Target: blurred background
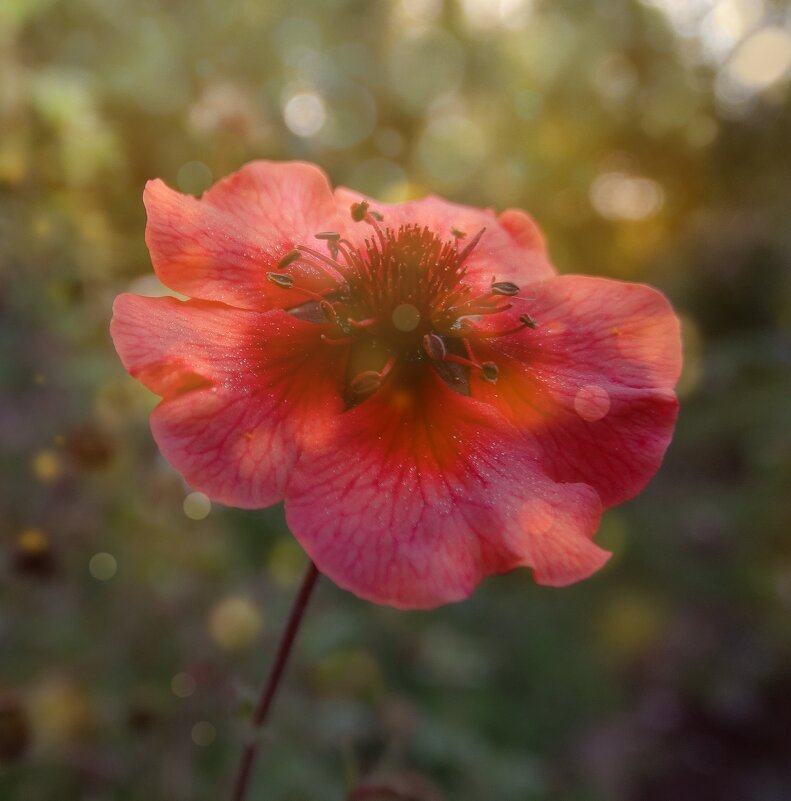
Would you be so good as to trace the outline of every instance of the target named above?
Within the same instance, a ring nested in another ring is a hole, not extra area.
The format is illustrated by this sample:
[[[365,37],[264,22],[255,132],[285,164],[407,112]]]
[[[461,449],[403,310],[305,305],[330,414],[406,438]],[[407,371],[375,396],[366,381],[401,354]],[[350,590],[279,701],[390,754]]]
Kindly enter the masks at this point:
[[[442,801],[787,801],[791,796],[791,225],[791,9],[771,0],[225,0],[1,0],[0,13],[0,799],[12,801],[214,801],[225,797],[254,698],[306,561],[277,508],[255,513],[219,508],[188,488],[157,454],[146,419],[156,400],[122,371],[107,334],[112,298],[119,292],[159,293],[144,243],[143,183],[154,176],[193,194],[252,158],[310,159],[325,168],[334,180],[391,202],[435,191],[464,203],[529,209],[544,228],[558,269],[654,283],[669,295],[684,321],[686,356],[678,431],[661,473],[640,498],[606,515],[599,540],[616,555],[598,576],[566,590],[538,588],[527,571],[489,580],[465,603],[428,613],[401,613],[363,603],[324,581],[313,601],[262,755],[253,798],[286,801],[342,800],[373,779],[391,790],[364,798]]]

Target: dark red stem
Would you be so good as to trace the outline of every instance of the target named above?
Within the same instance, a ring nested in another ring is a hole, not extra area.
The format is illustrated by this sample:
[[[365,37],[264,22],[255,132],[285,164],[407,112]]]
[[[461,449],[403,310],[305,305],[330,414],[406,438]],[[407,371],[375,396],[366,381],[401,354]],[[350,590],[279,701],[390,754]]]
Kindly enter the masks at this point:
[[[249,784],[253,766],[260,746],[261,729],[265,723],[293,646],[294,641],[313,590],[320,574],[315,565],[311,562],[306,572],[290,613],[287,625],[281,637],[274,662],[261,693],[252,722],[253,731],[244,749],[236,776],[232,797],[232,801],[244,801]]]

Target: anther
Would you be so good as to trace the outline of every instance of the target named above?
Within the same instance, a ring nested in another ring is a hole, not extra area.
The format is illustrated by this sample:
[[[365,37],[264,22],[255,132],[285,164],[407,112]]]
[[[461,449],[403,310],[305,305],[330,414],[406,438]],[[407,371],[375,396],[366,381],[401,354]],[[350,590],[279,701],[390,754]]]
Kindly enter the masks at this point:
[[[391,355],[384,366],[380,371],[364,371],[360,373],[352,379],[349,385],[350,390],[355,394],[366,395],[378,390],[382,385],[386,377],[392,369],[396,360],[395,356]]]
[[[368,213],[370,217],[377,221],[381,221],[384,219],[383,215],[379,212],[374,210],[370,210]]]
[[[327,319],[336,322],[338,321],[336,311],[332,303],[326,300],[322,300],[319,304],[321,310],[324,314]]]
[[[355,376],[350,383],[350,389],[354,394],[365,395],[372,393],[381,387],[382,383],[382,377],[379,372],[373,371],[366,371]]]
[[[457,258],[457,262],[460,267],[466,259],[475,248],[485,232],[485,227],[479,231],[459,254]]]
[[[348,324],[351,328],[360,329],[369,328],[378,325],[378,319],[374,318],[366,318],[361,320],[351,319],[348,320]]]
[[[322,232],[315,234],[315,238],[320,240],[331,241],[338,241],[341,239],[341,235],[336,232],[329,231],[325,232]]]
[[[295,249],[290,252],[283,257],[278,263],[278,269],[283,270],[291,264],[302,257],[301,251]]]
[[[499,369],[496,363],[491,361],[488,361],[481,363],[481,374],[485,381],[493,384],[497,382],[499,374]]]
[[[508,296],[516,295],[520,290],[519,286],[512,282],[504,281],[500,281],[491,283],[491,291],[496,294]]]
[[[353,343],[353,339],[349,337],[344,337],[340,338],[330,337],[325,334],[321,334],[321,339],[327,344],[335,346],[341,346],[348,345]]]
[[[423,348],[429,358],[435,361],[443,361],[447,354],[447,349],[442,337],[435,333],[426,333],[423,338]]]
[[[528,314],[523,314],[519,316],[520,325],[502,330],[496,330],[476,329],[475,332],[478,337],[483,338],[492,338],[506,336],[520,332],[527,328],[535,329],[537,325],[536,321]]]
[[[453,226],[450,230],[451,235],[458,240],[463,239],[468,235],[463,231]]]
[[[360,222],[365,219],[368,212],[369,205],[366,201],[351,204],[351,217],[356,222]]]
[[[536,321],[528,314],[521,314],[519,320],[527,327],[533,329],[537,327]]]
[[[294,280],[290,275],[284,274],[280,274],[273,272],[268,272],[267,275],[268,280],[282,288],[287,289],[293,288]]]

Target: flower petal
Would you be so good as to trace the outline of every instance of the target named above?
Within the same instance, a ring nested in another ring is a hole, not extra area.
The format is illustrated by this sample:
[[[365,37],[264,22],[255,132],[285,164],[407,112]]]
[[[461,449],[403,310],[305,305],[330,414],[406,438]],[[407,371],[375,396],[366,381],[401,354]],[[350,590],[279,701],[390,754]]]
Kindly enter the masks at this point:
[[[483,290],[488,288],[494,275],[498,281],[509,281],[522,286],[554,275],[554,269],[550,263],[543,238],[531,217],[519,210],[507,210],[497,218],[491,209],[480,209],[449,202],[432,195],[419,200],[396,204],[385,204],[366,197],[360,193],[341,187],[335,191],[341,214],[347,214],[351,204],[366,200],[371,207],[384,215],[383,225],[393,228],[416,224],[427,227],[443,239],[451,238],[454,230],[465,234],[460,241],[460,249],[484,228],[485,232],[465,263],[468,271],[465,280],[478,286]],[[354,230],[358,240],[370,235],[370,230],[366,224],[359,222]]]
[[[267,282],[266,273],[276,268],[280,260],[298,244],[314,245],[316,233],[341,226],[326,175],[313,165],[298,162],[282,163],[259,161],[248,164],[238,172],[218,182],[199,199],[176,192],[157,179],[147,184],[144,195],[148,218],[146,237],[154,268],[161,281],[172,289],[191,297],[217,301],[241,308],[261,310],[290,307],[305,299]],[[315,291],[333,284],[326,272],[300,262],[289,266],[289,272],[301,287]]]
[[[481,359],[495,360],[500,370],[496,386],[476,379],[473,395],[494,404],[532,442],[550,477],[557,481],[583,482],[597,489],[606,508],[624,502],[642,490],[658,468],[671,439],[677,415],[677,401],[672,391],[681,369],[681,350],[678,320],[664,296],[647,286],[580,276],[562,276],[532,285],[519,295],[525,300],[514,308],[529,313],[538,326],[511,336],[481,340],[475,349]]]
[[[293,532],[320,569],[341,586],[366,599],[403,608],[427,608],[466,597],[484,576],[530,564],[539,582],[565,585],[592,574],[609,556],[589,540],[599,521],[600,503],[596,493],[585,485],[555,484],[542,475],[538,465],[523,455],[516,434],[492,408],[453,392],[427,368],[411,382],[394,375],[391,384],[337,419],[321,447],[305,452],[287,489],[286,516]]]
[[[202,301],[181,302],[172,298],[147,298],[126,294],[116,299],[110,333],[126,369],[164,399],[151,415],[152,432],[164,456],[193,488],[229,505],[246,508],[264,507],[282,499],[290,471],[303,448],[315,445],[314,441],[342,409],[343,366],[336,348],[324,345],[319,338],[320,328],[280,311],[259,313]]]

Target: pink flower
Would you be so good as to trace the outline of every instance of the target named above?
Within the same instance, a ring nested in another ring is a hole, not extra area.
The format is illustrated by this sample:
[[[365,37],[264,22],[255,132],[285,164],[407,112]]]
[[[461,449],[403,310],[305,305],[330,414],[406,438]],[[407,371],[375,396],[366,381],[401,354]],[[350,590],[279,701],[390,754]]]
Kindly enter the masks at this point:
[[[192,487],[227,505],[257,509],[284,500],[289,526],[322,573],[363,598],[403,608],[424,608],[464,598],[487,575],[529,565],[539,583],[562,586],[590,576],[610,555],[592,542],[602,511],[638,494],[658,468],[672,435],[678,409],[673,389],[681,367],[679,323],[665,297],[647,286],[588,277],[555,275],[535,222],[520,210],[495,213],[450,203],[435,197],[394,205],[380,204],[348,189],[332,191],[323,172],[310,164],[255,162],[215,185],[199,199],[179,194],[157,179],[146,186],[147,240],[155,271],[164,284],[192,300],[121,295],[116,302],[111,334],[126,369],[163,399],[150,418],[153,434],[164,455]]]

